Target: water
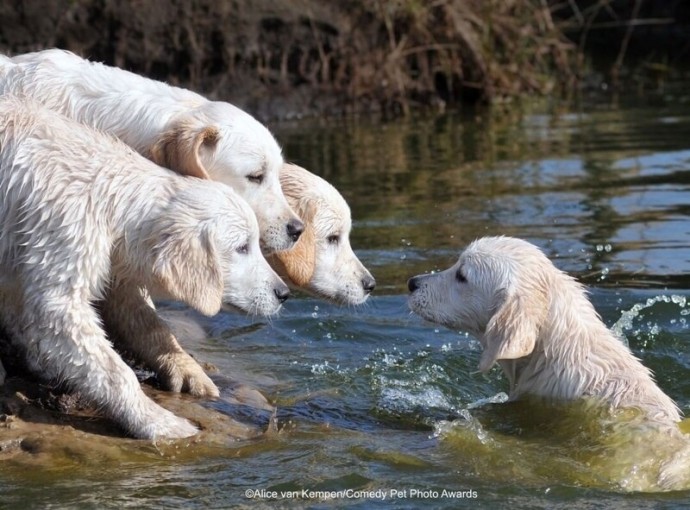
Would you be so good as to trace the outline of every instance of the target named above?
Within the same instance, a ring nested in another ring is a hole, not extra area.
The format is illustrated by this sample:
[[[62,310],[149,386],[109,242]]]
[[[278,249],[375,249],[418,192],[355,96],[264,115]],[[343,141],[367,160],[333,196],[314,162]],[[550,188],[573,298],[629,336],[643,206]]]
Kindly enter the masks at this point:
[[[690,134],[690,105],[677,100],[672,106],[591,106],[581,111],[554,111],[537,105],[523,111],[425,117],[383,124],[365,120],[322,120],[272,126],[291,160],[329,179],[349,201],[355,221],[351,244],[379,282],[374,296],[361,308],[340,308],[300,294],[287,302],[282,316],[269,322],[222,314],[205,324],[209,339],[186,348],[219,368],[218,380],[232,379],[257,388],[277,405],[278,432],[261,439],[172,455],[135,445],[99,459],[70,455],[31,465],[12,460],[0,466],[1,505],[43,508],[211,508],[284,506],[375,508],[379,507],[572,508],[575,503],[585,507],[679,508],[687,506],[688,492],[625,494],[626,484],[649,463],[660,463],[669,452],[650,442],[643,455],[620,461],[620,441],[636,439],[617,435],[615,444],[596,443],[609,425],[576,406],[548,407],[535,403],[504,403],[508,384],[499,370],[477,374],[480,349],[476,340],[464,333],[430,325],[410,314],[406,305],[406,279],[415,274],[447,268],[463,246],[478,236],[504,234],[522,237],[542,247],[557,265],[591,286],[591,298],[604,319],[655,373],[660,386],[690,414]],[[232,417],[266,427],[271,414],[222,401],[206,404]],[[287,496],[304,496],[302,490],[321,491],[291,502]],[[247,490],[258,491],[256,498],[247,498]]]

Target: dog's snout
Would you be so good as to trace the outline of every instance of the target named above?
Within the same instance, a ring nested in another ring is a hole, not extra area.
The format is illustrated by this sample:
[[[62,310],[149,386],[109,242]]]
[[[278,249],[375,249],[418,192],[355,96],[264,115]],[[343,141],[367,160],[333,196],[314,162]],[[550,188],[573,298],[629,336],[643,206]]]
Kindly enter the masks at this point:
[[[370,293],[375,289],[376,283],[375,279],[371,276],[367,275],[361,281],[363,289],[366,294]]]
[[[304,224],[299,220],[295,219],[288,222],[287,227],[286,226],[288,235],[293,241],[297,241],[304,230]]]
[[[284,285],[280,285],[282,286],[276,287],[274,290],[274,294],[281,304],[282,303],[287,300],[290,296],[290,292],[288,287]]]
[[[420,278],[417,276],[410,278],[407,283],[408,288],[410,292],[413,292],[419,288],[420,284]]]

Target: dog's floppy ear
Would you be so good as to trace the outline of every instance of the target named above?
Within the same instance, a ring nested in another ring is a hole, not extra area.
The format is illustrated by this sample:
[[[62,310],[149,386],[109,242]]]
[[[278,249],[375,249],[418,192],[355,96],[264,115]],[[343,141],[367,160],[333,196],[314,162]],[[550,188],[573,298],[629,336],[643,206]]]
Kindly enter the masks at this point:
[[[269,262],[280,275],[288,278],[291,282],[300,287],[307,287],[312,278],[315,269],[316,259],[316,234],[314,228],[314,215],[316,210],[311,197],[305,191],[314,185],[313,181],[314,177],[310,172],[296,165],[285,163],[279,173],[282,191],[304,224],[304,230],[298,240],[290,250],[278,252],[269,257]]]
[[[305,227],[298,240],[290,250],[277,252],[273,255],[279,263],[279,267],[285,270],[278,272],[290,279],[296,285],[300,287],[307,287],[313,275],[315,267],[316,241],[313,223],[309,217],[302,216]]]
[[[529,355],[534,349],[539,332],[547,314],[547,305],[545,293],[531,288],[529,292],[514,291],[509,293],[505,291],[500,292],[497,299],[500,303],[496,311],[490,320],[483,336],[483,351],[479,364],[479,370],[483,372],[487,371],[499,360],[516,359]]]
[[[215,244],[206,231],[196,231],[189,229],[182,232],[164,233],[159,243],[154,249],[154,259],[153,274],[160,284],[173,298],[184,302],[201,313],[208,316],[215,315],[220,309],[222,303],[223,287],[223,279],[218,255]]]
[[[160,137],[150,149],[151,158],[155,163],[168,168],[180,174],[206,179],[211,179],[200,158],[200,151],[202,147],[215,148],[219,137],[219,131],[217,127],[208,125],[202,125],[192,120],[182,120],[174,123],[172,127],[163,132]]]

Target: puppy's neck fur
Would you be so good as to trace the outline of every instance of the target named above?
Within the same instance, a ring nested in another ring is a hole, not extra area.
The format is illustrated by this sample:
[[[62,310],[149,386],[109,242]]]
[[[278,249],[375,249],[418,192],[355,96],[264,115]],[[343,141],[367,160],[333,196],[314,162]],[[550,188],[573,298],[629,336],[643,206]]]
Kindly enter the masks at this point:
[[[540,328],[534,350],[530,355],[517,359],[499,361],[511,384],[511,400],[529,394],[553,399],[568,400],[584,397],[600,399],[612,407],[637,407],[646,411],[650,418],[659,421],[680,421],[680,413],[674,402],[656,386],[651,373],[605,325],[587,297],[582,286],[564,272],[556,271],[551,276],[557,285],[551,285],[548,299],[549,307],[544,324]]]

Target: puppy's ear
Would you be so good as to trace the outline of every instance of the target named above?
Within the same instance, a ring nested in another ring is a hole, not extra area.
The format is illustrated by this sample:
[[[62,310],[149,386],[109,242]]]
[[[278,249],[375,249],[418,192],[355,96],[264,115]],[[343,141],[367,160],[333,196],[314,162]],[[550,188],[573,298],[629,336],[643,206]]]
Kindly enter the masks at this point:
[[[200,150],[204,147],[215,149],[219,136],[218,128],[214,126],[202,125],[191,120],[181,120],[162,133],[160,137],[150,149],[151,158],[155,163],[168,168],[180,174],[192,176],[204,179],[211,179],[200,158]]]
[[[483,352],[480,359],[479,370],[486,373],[498,360],[515,359],[527,356],[534,350],[539,331],[546,317],[547,309],[547,302],[545,293],[530,288],[530,292],[513,292],[507,295],[503,291],[498,298],[502,303],[490,320],[484,333]]]
[[[316,245],[316,241],[313,222],[311,215],[311,208],[306,208],[306,214],[301,214],[305,227],[298,240],[293,247],[289,250],[277,252],[272,257],[273,261],[278,261],[273,266],[280,275],[286,277],[299,287],[307,287],[312,278],[315,269]]]
[[[153,275],[161,286],[175,299],[184,302],[201,313],[208,316],[215,315],[220,309],[222,303],[223,287],[223,279],[218,254],[214,243],[206,231],[201,232],[190,230],[163,234],[159,243],[154,249],[154,260]]]

